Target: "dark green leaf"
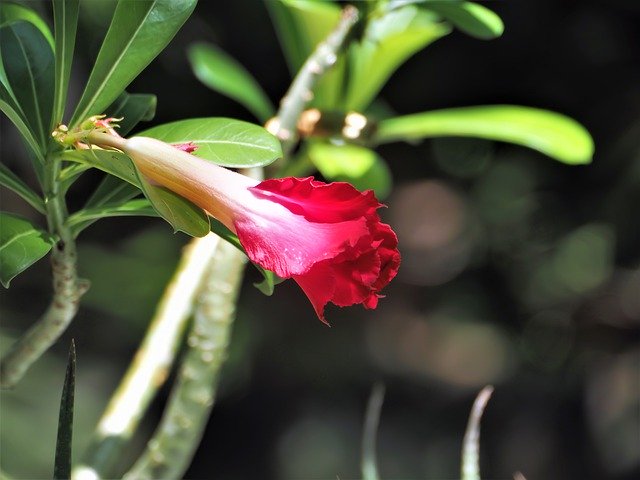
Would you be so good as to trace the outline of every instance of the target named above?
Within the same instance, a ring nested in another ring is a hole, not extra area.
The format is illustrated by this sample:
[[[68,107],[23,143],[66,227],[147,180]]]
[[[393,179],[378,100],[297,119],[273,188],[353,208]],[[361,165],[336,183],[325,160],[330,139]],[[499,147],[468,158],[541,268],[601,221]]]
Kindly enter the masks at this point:
[[[504,30],[504,25],[500,17],[491,10],[477,3],[461,1],[447,1],[438,0],[425,2],[425,7],[437,13],[456,27],[471,36],[482,39],[492,39],[501,36]]]
[[[23,5],[9,1],[3,1],[0,5],[0,26],[3,26],[9,23],[22,20],[29,22],[38,28],[52,48],[54,48],[54,40],[49,27],[45,21],[33,10]]]
[[[106,204],[119,203],[129,200],[137,195],[141,193],[139,188],[116,177],[111,175],[106,175],[86,203],[84,208],[88,208],[99,207]]]
[[[155,115],[157,102],[157,96],[150,94],[130,94],[124,91],[114,103],[105,110],[106,114],[111,117],[120,118],[124,119],[118,122],[120,126],[118,131],[121,136],[125,136],[141,121],[151,121]]]
[[[377,94],[394,71],[411,56],[431,43],[450,32],[450,27],[443,23],[439,23],[427,12],[419,9],[412,4],[389,12],[382,16],[372,18],[367,25],[362,40],[352,44],[349,53],[349,81],[345,108],[360,111],[364,110]]]
[[[17,105],[13,99],[11,94],[9,94],[4,85],[0,85],[0,109],[11,121],[16,127],[38,162],[38,166],[44,164],[44,158],[41,147],[30,128],[27,124],[21,109]],[[39,171],[41,167],[35,166]]]
[[[16,175],[7,167],[2,163],[0,161],[0,185],[2,185],[19,195],[28,203],[41,213],[45,214],[44,200],[32,190]]]
[[[383,199],[390,193],[392,185],[391,174],[385,162],[372,150],[365,147],[354,145],[344,145],[340,146],[320,142],[311,144],[307,153],[322,175],[329,180],[336,181],[345,181],[350,183],[360,190],[373,189],[379,199]]]
[[[51,124],[51,128],[55,128],[58,123],[62,123],[67,95],[72,62],[74,50],[79,10],[79,0],[53,0],[55,36],[55,86],[52,117]]]
[[[263,281],[254,284],[263,294],[270,296],[273,294],[275,286],[285,280],[279,277],[275,273],[265,269],[254,263],[253,264],[263,277]],[[211,227],[211,231],[234,246],[239,250],[246,254],[244,249],[237,236],[233,233],[223,224],[214,218],[210,218]]]
[[[8,289],[11,279],[26,269],[49,252],[54,242],[52,237],[48,233],[36,228],[27,220],[17,215],[5,212],[0,212],[0,282]]]
[[[0,54],[7,84],[5,85],[7,92],[13,96],[20,109],[15,113],[21,113],[40,147],[40,151],[44,151],[49,138],[49,126],[52,108],[54,84],[54,56],[51,47],[39,29],[30,22],[22,21],[15,21],[0,27]],[[3,95],[3,101],[10,101]]]
[[[274,109],[269,99],[260,86],[247,70],[238,62],[215,45],[203,43],[199,43],[191,46],[188,51],[188,56],[193,72],[200,81],[210,88],[239,102],[252,112],[262,124],[274,114]]]
[[[76,354],[75,343],[72,339],[68,356],[68,360],[60,405],[55,458],[53,479],[59,480],[71,478],[72,448],[74,408],[75,386]]]
[[[380,122],[376,138],[377,143],[433,137],[452,136],[476,137],[519,144],[536,150],[564,163],[571,164],[585,164],[591,161],[594,148],[593,141],[587,130],[575,120],[554,112],[527,107],[508,105],[493,105],[439,110],[392,118]]]
[[[75,237],[85,229],[99,219],[109,217],[134,216],[146,216],[155,217],[159,216],[147,198],[141,198],[117,203],[107,204],[97,207],[80,210],[69,217],[68,223],[74,236]]]
[[[251,167],[268,165],[283,155],[280,142],[262,127],[249,123],[226,118],[196,118],[161,125],[142,132],[138,136],[151,137],[173,144],[194,142],[199,148],[193,153],[199,157],[209,160],[219,165],[237,168],[242,167]]]
[[[92,115],[103,113],[104,109],[116,99],[136,76],[163,50],[191,14],[196,5],[196,0],[138,0],[118,2],[112,21],[92,71],[85,90],[73,116],[72,126]]]

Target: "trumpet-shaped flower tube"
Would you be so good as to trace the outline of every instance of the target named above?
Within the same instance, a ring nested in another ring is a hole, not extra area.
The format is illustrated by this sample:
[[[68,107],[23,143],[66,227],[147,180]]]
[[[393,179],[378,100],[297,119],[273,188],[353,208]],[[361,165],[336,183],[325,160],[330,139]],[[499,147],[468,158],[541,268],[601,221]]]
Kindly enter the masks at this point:
[[[348,183],[324,183],[308,178],[288,178],[257,181],[194,156],[155,139],[136,137],[129,139],[118,138],[109,143],[129,155],[143,175],[153,182],[171,190],[198,205],[236,234],[252,261],[284,278],[293,278],[309,298],[319,318],[325,323],[324,310],[328,302],[341,306],[360,304],[369,309],[377,307],[380,291],[396,275],[400,261],[396,235],[388,225],[381,222],[376,210],[382,206],[371,191],[360,192]]]

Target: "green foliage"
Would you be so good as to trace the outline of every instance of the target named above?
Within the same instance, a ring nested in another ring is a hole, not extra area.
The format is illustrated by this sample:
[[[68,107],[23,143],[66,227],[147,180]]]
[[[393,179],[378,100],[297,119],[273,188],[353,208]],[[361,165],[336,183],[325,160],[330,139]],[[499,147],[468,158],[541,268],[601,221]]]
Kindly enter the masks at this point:
[[[24,21],[29,22],[35,26],[43,35],[53,50],[54,46],[54,39],[49,27],[45,21],[33,10],[23,5],[9,1],[0,3],[0,27],[10,23],[18,21]]]
[[[53,478],[57,480],[67,479],[71,478],[73,426],[75,387],[76,351],[74,342],[72,339],[70,347],[62,394],[60,404],[57,437]]]
[[[51,250],[54,240],[49,234],[35,227],[27,220],[17,215],[5,212],[0,212],[0,282],[7,289],[11,280],[20,273],[44,256]]]
[[[55,33],[55,86],[52,117],[50,125],[52,129],[59,123],[61,123],[63,118],[74,50],[79,11],[79,0],[54,0],[53,2]]]
[[[11,171],[2,163],[0,163],[0,184],[11,190],[15,193],[21,196],[24,200],[41,213],[45,214],[45,207],[42,198],[37,194],[16,175]]]
[[[157,126],[139,133],[139,136],[151,137],[173,144],[193,142],[199,147],[193,154],[222,166],[238,168],[265,166],[283,155],[279,141],[262,127],[249,123],[226,118],[195,118],[170,123]]]
[[[566,164],[585,164],[591,161],[594,148],[592,138],[583,126],[566,116],[553,112],[527,107],[506,105],[467,107],[433,111],[381,120],[375,140],[379,143],[395,141],[405,141],[432,137],[453,136],[475,137],[507,142],[530,147]]]
[[[226,95],[242,104],[250,111],[263,123],[274,114],[274,109],[269,99],[258,83],[242,65],[215,45],[204,43],[196,43],[188,49],[188,57],[195,76],[204,84],[214,90]]]
[[[123,118],[117,123],[119,124],[118,133],[122,136],[126,136],[140,121],[149,121],[153,119],[155,115],[157,103],[157,96],[150,94],[130,94],[126,92],[122,92],[115,102],[105,110],[107,116],[117,118]]]
[[[471,36],[485,40],[492,39],[501,36],[504,30],[504,25],[500,17],[491,10],[477,3],[452,0],[447,1],[437,0],[435,1],[426,1],[424,5],[427,9],[431,10],[437,13],[452,24],[457,28]]]
[[[74,126],[91,115],[102,113],[104,109],[116,99],[129,84],[167,45],[190,15],[195,7],[196,0],[138,0],[134,2],[118,2],[114,15],[83,94],[70,123]]]

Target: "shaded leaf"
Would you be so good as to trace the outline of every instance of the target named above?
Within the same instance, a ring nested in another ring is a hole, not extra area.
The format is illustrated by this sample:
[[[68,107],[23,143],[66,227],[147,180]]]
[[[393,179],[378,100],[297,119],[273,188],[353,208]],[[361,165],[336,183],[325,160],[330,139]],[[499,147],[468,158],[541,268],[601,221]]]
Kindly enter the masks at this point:
[[[130,199],[141,193],[139,188],[112,175],[105,175],[101,182],[86,203],[84,208],[90,208],[97,207],[109,203],[119,203]]]
[[[274,114],[273,105],[258,83],[244,67],[233,58],[215,45],[204,43],[198,43],[191,46],[188,50],[188,57],[193,71],[197,78],[208,87],[237,101],[246,107],[262,124]]]
[[[429,1],[425,3],[425,7],[437,13],[456,27],[471,36],[486,40],[496,38],[502,35],[504,29],[504,25],[500,17],[493,11],[477,3],[461,1],[443,1]]]
[[[43,199],[36,193],[6,166],[0,162],[0,184],[11,190],[23,198],[28,203],[41,213],[45,214],[45,208]]]
[[[72,450],[75,386],[76,352],[74,339],[72,339],[68,356],[68,360],[60,405],[55,458],[53,478],[62,480],[71,478]]]
[[[26,219],[17,215],[5,212],[0,212],[0,282],[8,289],[11,279],[26,269],[45,255],[51,250],[54,240],[48,233],[35,227]]]
[[[141,121],[149,121],[153,119],[155,115],[157,103],[157,97],[152,94],[130,94],[126,92],[122,92],[115,102],[105,110],[107,116],[119,118],[124,118],[118,122],[120,126],[118,132],[121,136],[125,136]]]
[[[423,138],[449,136],[475,137],[507,142],[530,147],[566,164],[585,164],[591,161],[594,149],[593,141],[587,130],[575,120],[554,112],[527,107],[507,105],[467,107],[439,110],[381,120],[375,140],[380,143],[402,140],[403,141]]]
[[[46,22],[33,10],[23,5],[9,1],[3,1],[0,5],[0,26],[3,26],[9,23],[21,20],[33,24],[43,35],[52,48],[54,48],[54,39],[50,29]]]
[[[90,208],[86,208],[75,213],[69,217],[68,223],[74,236],[75,237],[85,229],[99,219],[109,217],[134,216],[143,216],[158,217],[158,213],[146,198],[144,198],[110,204],[106,204],[96,207]]]
[[[195,118],[161,125],[142,132],[138,136],[152,137],[172,144],[194,142],[199,148],[193,153],[199,157],[209,160],[219,165],[236,168],[245,167],[266,166],[282,156],[282,152],[280,142],[262,127],[249,123],[226,118]]]
[[[129,84],[166,46],[191,14],[196,4],[196,0],[138,0],[118,2],[114,15],[83,94],[70,123],[74,125],[93,114],[101,114],[105,108],[115,100]]]
[[[53,0],[54,21],[55,33],[55,86],[51,124],[50,124],[52,130],[58,123],[62,123],[67,95],[72,62],[75,45],[76,34],[79,10],[79,0]]]
[[[0,109],[11,121],[18,130],[37,162],[33,167],[39,172],[43,169],[41,167],[44,163],[44,156],[41,147],[30,128],[27,124],[21,109],[17,106],[4,86],[0,84]],[[42,175],[39,173],[39,178]]]
[[[310,145],[307,153],[321,174],[330,181],[345,181],[350,183],[360,190],[373,189],[379,199],[383,199],[390,193],[392,186],[391,173],[386,163],[372,150],[365,147],[354,145],[337,145],[316,142]]]

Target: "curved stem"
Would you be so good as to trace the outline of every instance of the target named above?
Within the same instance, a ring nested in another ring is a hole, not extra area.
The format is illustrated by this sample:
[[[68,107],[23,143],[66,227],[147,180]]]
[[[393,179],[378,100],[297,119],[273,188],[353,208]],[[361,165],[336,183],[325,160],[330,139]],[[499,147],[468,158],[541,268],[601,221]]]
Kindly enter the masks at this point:
[[[149,404],[168,376],[180,343],[181,335],[192,311],[192,305],[199,289],[208,264],[221,241],[214,233],[202,238],[195,238],[185,247],[182,257],[170,282],[166,288],[147,331],[146,335],[124,377],[111,399],[97,426],[94,437],[81,462],[73,471],[72,478],[100,478],[106,475],[111,465],[136,430]]]
[[[179,372],[163,417],[145,451],[124,478],[128,480],[141,479],[180,479],[187,469],[199,443],[214,401],[221,369],[225,359],[235,313],[236,301],[239,290],[246,257],[228,242],[220,242],[210,263],[206,281],[199,296],[194,316],[194,322],[187,341],[189,349],[182,361]]]
[[[480,391],[475,400],[469,418],[463,441],[462,453],[461,476],[462,480],[480,480],[479,451],[480,429],[480,422],[485,408],[493,392],[493,386],[486,386]]]
[[[30,366],[61,336],[77,313],[80,299],[88,288],[88,282],[78,279],[76,262],[77,256],[74,238],[66,222],[68,215],[63,193],[59,187],[60,161],[53,155],[48,155],[45,167],[45,206],[50,232],[59,238],[52,251],[51,258],[53,282],[53,298],[46,312],[12,347],[0,364],[0,386],[6,388],[15,385],[22,377]]]

